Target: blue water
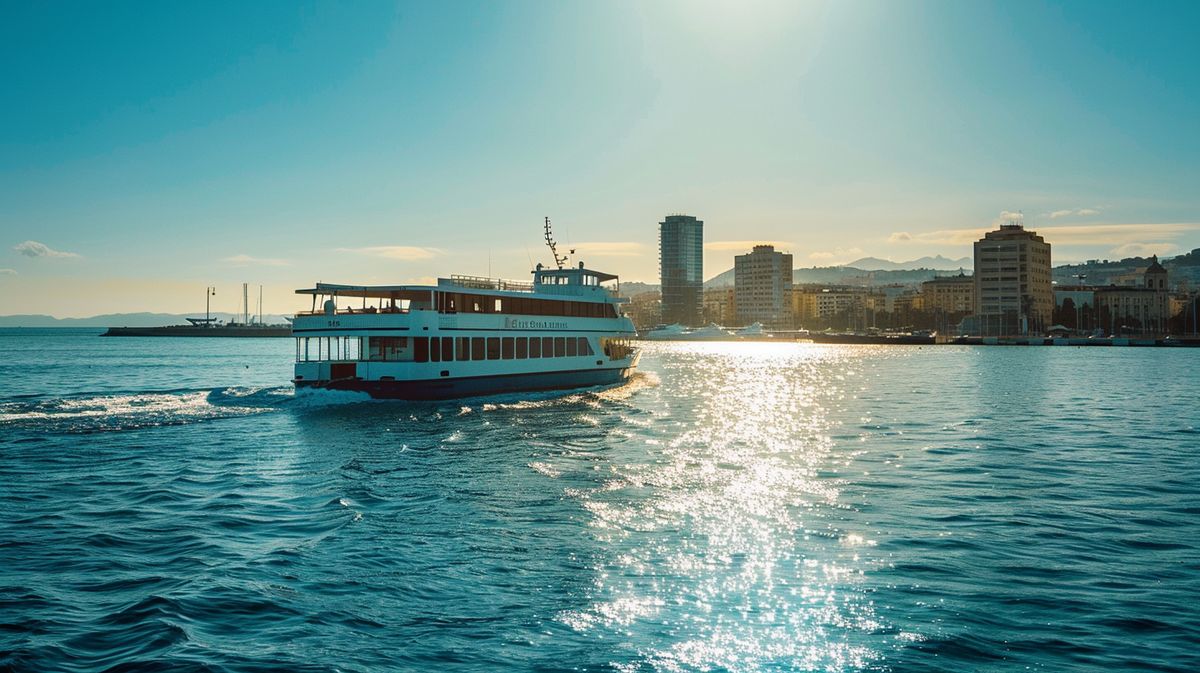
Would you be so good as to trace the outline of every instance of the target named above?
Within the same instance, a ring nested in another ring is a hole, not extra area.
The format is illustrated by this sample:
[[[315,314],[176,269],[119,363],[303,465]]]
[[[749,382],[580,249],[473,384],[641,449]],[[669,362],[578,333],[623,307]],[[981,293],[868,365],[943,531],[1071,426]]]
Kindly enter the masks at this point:
[[[614,389],[421,404],[367,402],[351,394],[295,395],[288,385],[293,348],[289,340],[102,339],[87,331],[6,330],[0,341],[0,671],[1021,671],[1193,671],[1200,667],[1200,350],[935,347],[849,347],[777,344],[648,344],[634,381]]]

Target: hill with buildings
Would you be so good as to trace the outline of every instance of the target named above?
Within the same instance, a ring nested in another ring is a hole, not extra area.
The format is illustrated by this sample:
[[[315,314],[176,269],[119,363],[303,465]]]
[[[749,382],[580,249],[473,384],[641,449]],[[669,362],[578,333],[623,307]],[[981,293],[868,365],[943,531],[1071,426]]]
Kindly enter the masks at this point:
[[[937,270],[929,268],[882,270],[872,270],[849,266],[799,268],[793,270],[793,284],[811,284],[860,285],[865,286],[899,284],[916,284],[935,277],[949,274],[950,270]],[[735,273],[733,268],[716,275],[704,283],[704,288],[730,287],[735,284]]]
[[[1152,263],[1153,257],[1128,257],[1118,260],[1089,260],[1080,264],[1067,264],[1056,266],[1052,269],[1052,279],[1060,285],[1077,285],[1082,284],[1095,286],[1118,285],[1127,284],[1128,279],[1139,273]],[[1200,282],[1200,247],[1188,253],[1159,260],[1169,273],[1172,285],[1182,282],[1194,287]]]

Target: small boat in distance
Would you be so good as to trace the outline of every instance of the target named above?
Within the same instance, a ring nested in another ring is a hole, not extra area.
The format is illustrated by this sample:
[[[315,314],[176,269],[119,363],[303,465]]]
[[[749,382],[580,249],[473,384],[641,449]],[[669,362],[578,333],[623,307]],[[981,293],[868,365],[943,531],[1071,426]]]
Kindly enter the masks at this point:
[[[312,311],[295,314],[291,325],[296,340],[295,387],[365,392],[378,399],[429,400],[525,391],[565,389],[619,383],[632,375],[640,354],[629,342],[636,334],[632,321],[619,310],[627,300],[603,285],[617,276],[579,266],[565,268],[552,240],[548,217],[545,234],[558,268],[535,266],[532,283],[455,275],[431,285],[358,286],[322,283],[295,292],[312,296]]]

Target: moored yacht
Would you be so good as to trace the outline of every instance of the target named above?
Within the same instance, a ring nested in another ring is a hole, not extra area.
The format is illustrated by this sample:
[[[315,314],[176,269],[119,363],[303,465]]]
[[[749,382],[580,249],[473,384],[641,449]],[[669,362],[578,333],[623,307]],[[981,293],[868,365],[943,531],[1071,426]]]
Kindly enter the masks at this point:
[[[583,266],[563,268],[556,253],[557,268],[536,267],[531,283],[462,276],[438,279],[437,285],[354,286],[321,283],[296,292],[313,296],[313,311],[296,314],[291,330],[296,339],[295,386],[366,392],[377,398],[408,399],[438,399],[523,391],[563,389],[618,383],[631,376],[640,355],[629,343],[636,333],[632,321],[619,310],[625,300],[603,284],[618,278]]]

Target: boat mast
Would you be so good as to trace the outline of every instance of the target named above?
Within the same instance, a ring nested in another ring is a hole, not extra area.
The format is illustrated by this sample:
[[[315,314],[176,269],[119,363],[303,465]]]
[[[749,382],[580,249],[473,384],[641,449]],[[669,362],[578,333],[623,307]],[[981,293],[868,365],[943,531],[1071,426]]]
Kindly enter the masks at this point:
[[[248,302],[248,283],[243,282],[243,325],[247,325],[249,321]]]
[[[215,296],[215,287],[211,286],[206,286],[206,317],[205,326],[211,326],[210,301],[211,296]]]
[[[544,234],[546,242],[552,253],[556,267],[560,270],[563,269],[563,265],[567,258],[558,254],[556,247],[556,243],[553,238],[551,227],[550,217],[546,216],[544,223]]]

